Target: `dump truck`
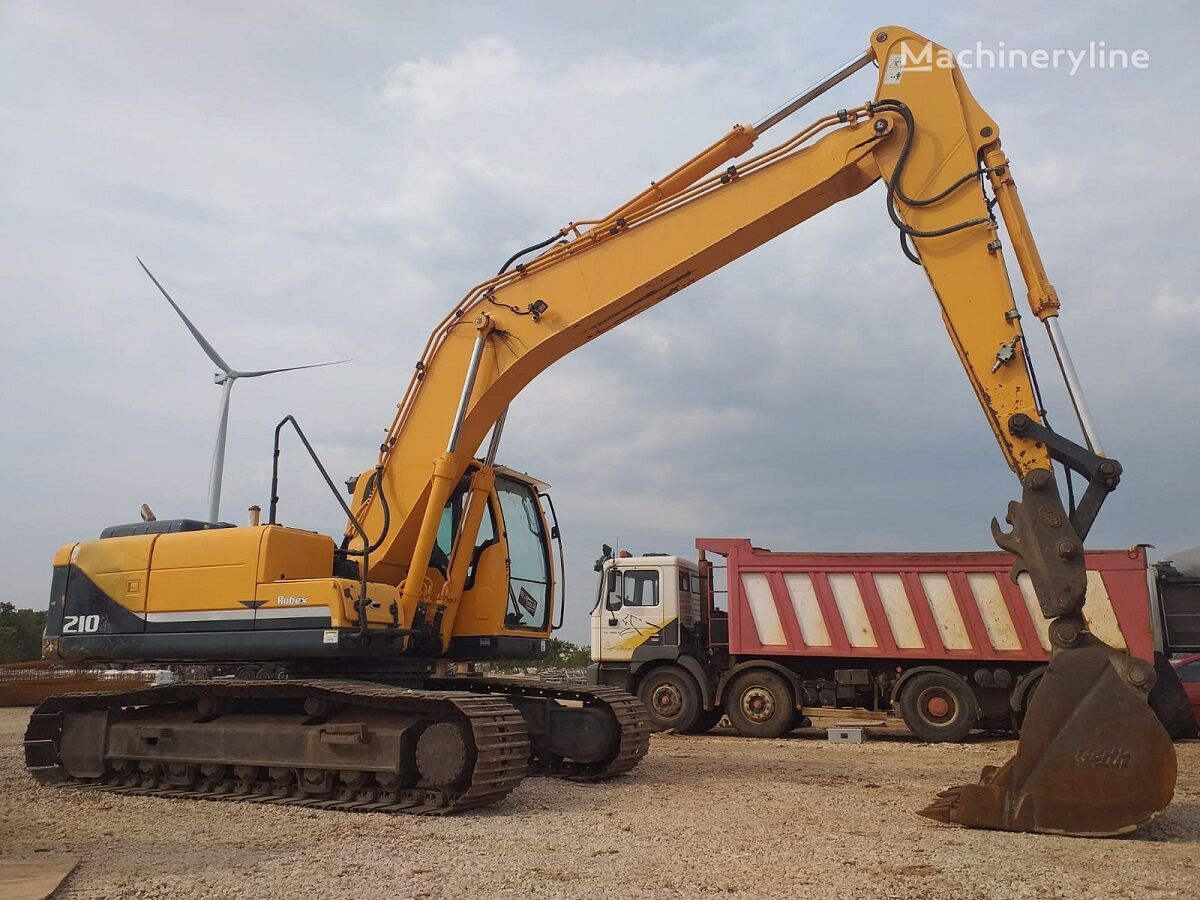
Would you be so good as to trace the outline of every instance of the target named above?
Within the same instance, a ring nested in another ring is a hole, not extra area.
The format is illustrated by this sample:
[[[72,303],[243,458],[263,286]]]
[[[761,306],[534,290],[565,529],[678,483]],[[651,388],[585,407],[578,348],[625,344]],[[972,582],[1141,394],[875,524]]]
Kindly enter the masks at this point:
[[[655,728],[690,734],[709,730],[726,714],[734,728],[747,736],[778,737],[812,717],[854,717],[852,710],[897,711],[911,732],[928,742],[959,742],[974,730],[1017,731],[1048,665],[1052,643],[1028,575],[1010,579],[1011,557],[999,552],[935,553],[797,553],[764,551],[744,538],[698,538],[698,560],[663,554],[604,554],[596,564],[602,578],[591,618],[591,683],[615,686],[640,696]],[[1123,550],[1090,550],[1087,555],[1087,623],[1091,632],[1110,645],[1155,666],[1158,678],[1150,699],[1164,725],[1176,736],[1195,735],[1195,722],[1166,656],[1192,648],[1199,636],[1191,625],[1200,609],[1200,586],[1148,562],[1145,545]]]

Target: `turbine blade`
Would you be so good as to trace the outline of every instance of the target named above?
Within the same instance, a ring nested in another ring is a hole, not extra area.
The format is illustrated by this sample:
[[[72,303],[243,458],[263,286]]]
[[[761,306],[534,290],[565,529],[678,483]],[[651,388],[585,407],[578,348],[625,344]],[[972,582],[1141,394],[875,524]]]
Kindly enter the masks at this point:
[[[247,372],[233,372],[232,374],[237,377],[255,377],[272,374],[340,364],[352,361],[351,359],[344,359],[342,360],[313,364]]]
[[[145,272],[169,303],[181,319],[189,331],[212,361],[226,374],[232,374],[233,370],[223,359],[175,302],[142,261],[140,257],[136,259]]]

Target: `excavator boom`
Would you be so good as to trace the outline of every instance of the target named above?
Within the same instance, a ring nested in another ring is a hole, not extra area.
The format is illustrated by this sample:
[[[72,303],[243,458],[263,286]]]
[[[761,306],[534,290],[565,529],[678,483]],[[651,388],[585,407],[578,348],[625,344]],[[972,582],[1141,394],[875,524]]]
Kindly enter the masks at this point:
[[[997,543],[1014,554],[1013,577],[1028,574],[1051,627],[1055,655],[1029,719],[1017,761],[979,785],[941,797],[925,815],[976,826],[1083,834],[1120,832],[1148,819],[1168,804],[1174,784],[1174,750],[1145,702],[1154,672],[1090,636],[1083,612],[1087,580],[1082,543],[1105,497],[1120,481],[1121,465],[1103,455],[1057,320],[1061,303],[1038,254],[994,120],[977,104],[958,69],[919,61],[951,58],[928,40],[899,26],[872,31],[869,48],[805,95],[756,126],[735,126],[721,139],[602,219],[571,223],[537,248],[544,252],[473,287],[432,333],[374,468],[359,480],[355,509],[368,534],[378,534],[371,578],[401,584],[404,607],[437,606],[445,637],[453,633],[460,582],[451,576],[437,598],[429,596],[425,575],[442,509],[490,429],[494,450],[508,405],[530,381],[556,360],[825,209],[883,182],[885,206],[907,257],[924,267],[945,326],[1005,460],[1022,481],[1023,497],[1008,508],[1009,533],[992,523]],[[1026,287],[1029,314],[1046,327],[1085,437],[1084,447],[1049,429],[1010,282],[997,207]],[[773,148],[729,166],[769,129],[872,61],[878,65],[876,97],[862,105],[825,115]],[[1083,476],[1088,487],[1075,509],[1064,508],[1052,469],[1054,461]],[[385,530],[380,498],[407,513]],[[1123,708],[1121,724],[1100,726],[1096,710]],[[474,546],[469,530],[455,541],[457,549]],[[1094,763],[1109,758],[1122,760],[1115,768]],[[1096,776],[1104,779],[1106,791],[1093,791]]]

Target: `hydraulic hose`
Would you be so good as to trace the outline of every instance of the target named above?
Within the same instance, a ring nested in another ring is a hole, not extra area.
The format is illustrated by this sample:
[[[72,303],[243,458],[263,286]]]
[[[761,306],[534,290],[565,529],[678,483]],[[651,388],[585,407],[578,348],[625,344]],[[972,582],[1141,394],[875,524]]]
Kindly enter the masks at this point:
[[[935,195],[924,198],[910,198],[900,186],[900,180],[909,156],[915,131],[915,120],[910,108],[902,102],[894,100],[882,100],[872,106],[874,110],[885,109],[897,112],[905,122],[906,132],[892,175],[887,184],[887,208],[889,216],[901,233],[901,245],[907,257],[918,265],[921,259],[909,248],[906,237],[931,238],[948,235],[972,227],[989,222],[990,217],[980,217],[966,220],[943,228],[927,230],[916,229],[903,222],[896,209],[895,202],[897,197],[908,207],[926,207],[941,201],[969,182],[995,169],[991,168],[978,168],[966,174]]]
[[[532,245],[516,252],[506,261],[498,271],[497,276],[504,274],[513,263],[520,258],[528,254],[544,248],[565,237],[567,233],[565,229],[561,229],[549,238],[541,242]]]
[[[371,491],[376,490],[379,496],[383,514],[383,525],[378,539],[363,550],[354,550],[343,546],[342,551],[348,556],[365,556],[378,550],[390,530],[390,510],[385,493],[379,487],[382,471],[382,466],[377,466],[364,492],[364,499],[370,496]]]

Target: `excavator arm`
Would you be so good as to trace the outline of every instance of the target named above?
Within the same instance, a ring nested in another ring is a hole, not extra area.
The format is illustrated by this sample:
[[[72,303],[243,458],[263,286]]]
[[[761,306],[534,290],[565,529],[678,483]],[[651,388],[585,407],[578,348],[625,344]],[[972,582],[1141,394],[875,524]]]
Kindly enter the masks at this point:
[[[873,61],[883,61],[875,100],[822,117],[773,149],[712,175],[785,117],[778,114],[755,127],[739,127],[600,221],[573,223],[558,233],[550,250],[471,289],[432,333],[382,448],[377,467],[357,482],[356,509],[369,535],[378,535],[370,556],[372,581],[406,582],[406,600],[416,602],[447,493],[471,465],[471,455],[525,385],[562,356],[812,216],[882,180],[886,186],[886,206],[910,256],[925,267],[953,343],[1008,464],[1022,479],[1035,470],[1049,471],[1052,453],[1080,452],[1063,443],[1055,450],[1048,442],[993,210],[997,204],[1008,224],[1034,315],[1056,325],[1059,301],[1043,270],[1000,144],[998,126],[975,102],[956,68],[904,72],[887,60],[919,57],[926,40],[899,28],[875,31],[872,48],[825,82],[833,83]],[[1107,488],[1115,487],[1120,468],[1110,461],[1099,481]],[[982,189],[985,177],[995,196],[990,200]]]
[[[399,585],[406,623],[436,607],[442,643],[452,634],[471,549],[494,474],[493,463],[508,405],[538,374],[572,351],[820,212],[882,181],[884,207],[908,258],[924,267],[952,343],[1007,463],[1022,481],[1022,499],[1009,505],[1007,532],[993,520],[996,541],[1015,556],[1013,575],[1028,574],[1050,625],[1053,659],[1027,718],[1019,752],[1003,769],[986,772],[983,783],[953,789],[924,812],[933,818],[981,827],[1083,834],[1124,832],[1155,815],[1170,801],[1175,775],[1174,750],[1144,701],[1154,676],[1151,668],[1108,647],[1089,633],[1083,611],[1087,591],[1082,542],[1122,469],[1103,455],[1058,325],[1059,299],[1044,270],[993,119],[979,106],[942,48],[901,27],[873,31],[868,49],[795,102],[756,126],[740,126],[601,220],[571,223],[530,251],[542,251],[469,290],[431,335],[374,467],[357,480],[353,508],[371,542],[369,579]],[[1026,288],[1029,320],[1045,324],[1087,445],[1079,445],[1049,429],[1027,350],[1024,318],[1012,296],[997,208]],[[762,134],[833,85],[874,62],[878,67],[876,96],[860,106],[829,113],[766,152],[744,158]],[[443,507],[470,469],[471,491],[441,587],[427,577]],[[1088,485],[1079,505],[1065,509],[1052,469],[1055,461],[1083,475]],[[365,548],[353,528],[343,544],[351,555]],[[482,462],[472,457],[491,431],[491,442]]]

